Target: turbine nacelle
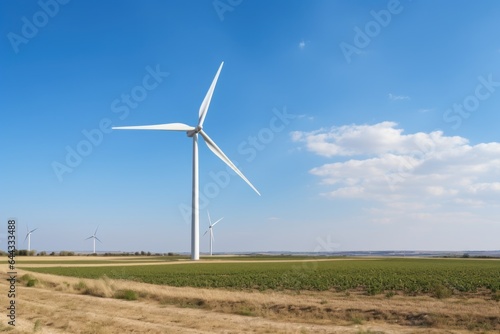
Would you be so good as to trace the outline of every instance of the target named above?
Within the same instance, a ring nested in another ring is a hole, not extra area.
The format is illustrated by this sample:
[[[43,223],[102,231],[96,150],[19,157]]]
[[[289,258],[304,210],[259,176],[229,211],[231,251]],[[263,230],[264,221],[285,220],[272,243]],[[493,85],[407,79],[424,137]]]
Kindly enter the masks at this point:
[[[193,137],[193,136],[201,131],[202,131],[202,126],[198,125],[194,130],[189,130],[186,132],[188,137]]]

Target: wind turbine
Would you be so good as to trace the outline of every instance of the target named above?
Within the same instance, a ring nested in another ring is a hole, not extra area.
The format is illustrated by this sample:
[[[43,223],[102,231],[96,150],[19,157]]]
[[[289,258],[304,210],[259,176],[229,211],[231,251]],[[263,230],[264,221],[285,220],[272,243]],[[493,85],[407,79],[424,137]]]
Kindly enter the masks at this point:
[[[197,126],[195,127],[180,123],[159,124],[155,125],[135,126],[112,127],[112,129],[135,130],[154,130],[177,131],[186,131],[188,137],[193,138],[193,158],[192,189],[192,216],[191,239],[191,260],[199,260],[199,180],[198,157],[198,133],[203,138],[206,144],[211,151],[224,162],[234,171],[259,195],[258,191],[243,174],[215,143],[203,130],[203,125],[209,106],[218,78],[223,66],[224,62],[222,62],[202,103],[199,110],[199,117]]]
[[[24,241],[28,240],[28,254],[30,251],[30,243],[31,235],[34,231],[38,229],[39,228],[36,228],[30,231],[28,225],[27,227],[27,233]]]
[[[98,230],[99,226],[98,226],[95,231],[93,235],[85,239],[86,240],[91,239],[92,237],[93,241],[93,254],[97,253],[96,252],[96,246],[95,248],[96,243],[95,241],[97,240],[102,243],[100,239],[97,238],[96,234]]]
[[[204,232],[203,236],[210,232],[210,256],[212,256],[212,246],[214,238],[213,231],[213,227],[224,218],[221,218],[214,223],[212,225],[210,217],[208,210],[207,212],[209,221],[209,227],[205,233]]]

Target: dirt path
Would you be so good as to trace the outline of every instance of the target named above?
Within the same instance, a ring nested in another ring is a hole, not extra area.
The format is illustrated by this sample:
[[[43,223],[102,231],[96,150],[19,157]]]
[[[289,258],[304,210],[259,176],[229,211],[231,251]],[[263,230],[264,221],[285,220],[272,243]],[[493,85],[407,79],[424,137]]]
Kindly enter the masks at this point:
[[[240,316],[187,308],[182,308],[142,302],[134,302],[80,295],[70,295],[63,293],[38,289],[20,289],[21,296],[26,294],[26,298],[20,298],[20,307],[17,330],[12,333],[31,333],[35,327],[35,323],[39,322],[39,333],[207,333],[356,333],[360,328],[347,328],[343,326],[327,326],[277,322],[259,318]],[[364,326],[376,330],[383,329],[376,326]],[[400,331],[388,331],[384,327],[384,333],[397,333]]]
[[[69,259],[60,259],[61,263],[53,264],[55,263],[43,263],[43,260],[38,263],[27,263],[19,262],[17,266],[21,268],[58,267],[102,267],[125,266],[163,265],[189,264],[212,263],[254,263],[299,262],[314,262],[337,261],[343,261],[347,260],[351,261],[359,259],[313,259],[279,260],[227,260],[205,260],[193,261],[189,260],[167,261],[156,261],[112,263],[91,263],[79,264],[63,263]],[[103,261],[110,260],[118,260],[115,258],[104,258]],[[123,261],[123,258],[119,259]],[[57,259],[52,261],[58,261]],[[376,260],[375,258],[370,260]]]
[[[349,326],[320,325],[273,321],[265,319],[186,308],[180,308],[145,302],[134,302],[80,295],[76,295],[34,288],[20,288],[18,323],[13,333],[32,333],[37,322],[38,333],[194,333],[358,333],[362,330],[387,333],[418,333],[416,330],[403,329],[398,326],[379,325]],[[424,330],[419,333],[429,333]]]

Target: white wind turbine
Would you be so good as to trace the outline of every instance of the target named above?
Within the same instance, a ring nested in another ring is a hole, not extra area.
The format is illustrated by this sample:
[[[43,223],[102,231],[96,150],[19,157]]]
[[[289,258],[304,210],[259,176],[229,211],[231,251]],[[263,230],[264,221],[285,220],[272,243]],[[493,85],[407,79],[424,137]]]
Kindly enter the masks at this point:
[[[27,233],[24,241],[28,240],[28,252],[30,252],[30,243],[31,235],[34,231],[38,229],[39,228],[36,228],[30,231],[28,225],[27,227]]]
[[[102,243],[100,239],[96,236],[99,226],[98,226],[95,231],[94,234],[84,240],[93,239],[93,254],[97,253],[96,252],[96,248],[95,246],[96,244],[96,240],[97,240]]]
[[[224,218],[221,218],[214,223],[212,225],[211,220],[208,210],[207,212],[209,221],[209,227],[205,233],[204,232],[203,236],[210,232],[210,256],[212,256],[212,245],[214,240],[213,227]]]
[[[193,137],[193,159],[192,190],[192,220],[191,243],[191,260],[199,260],[199,181],[198,158],[198,133],[202,137],[210,150],[223,161],[245,181],[256,193],[260,195],[258,191],[243,174],[215,143],[203,130],[203,125],[209,106],[218,78],[224,63],[222,62],[202,103],[199,110],[199,119],[196,127],[191,126],[181,123],[175,123],[151,125],[139,126],[134,126],[112,127],[112,129],[137,130],[154,130],[177,131],[186,131],[188,137]]]

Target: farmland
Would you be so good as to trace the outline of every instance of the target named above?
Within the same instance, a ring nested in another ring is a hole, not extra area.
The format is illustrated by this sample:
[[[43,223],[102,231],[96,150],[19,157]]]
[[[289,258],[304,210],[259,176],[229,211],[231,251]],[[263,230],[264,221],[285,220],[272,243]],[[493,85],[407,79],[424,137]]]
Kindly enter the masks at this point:
[[[500,289],[500,262],[492,260],[456,259],[366,259],[364,260],[347,260],[312,262],[246,262],[239,261],[231,263],[206,263],[147,266],[99,267],[72,267],[24,268],[31,271],[67,276],[96,279],[105,276],[112,279],[132,280],[138,282],[184,287],[271,290],[347,291],[360,289],[371,295],[390,292],[400,292],[408,295],[429,294],[439,297],[452,294],[475,293],[480,290],[488,292],[495,296]]]
[[[491,259],[357,258],[318,258],[285,256],[259,257],[240,256],[203,258],[200,262],[191,262],[185,257],[90,257],[75,256],[71,257],[18,257],[19,323],[12,333],[231,333],[424,333],[497,333],[500,328],[500,261]],[[0,280],[1,289],[6,289],[7,280]]]

